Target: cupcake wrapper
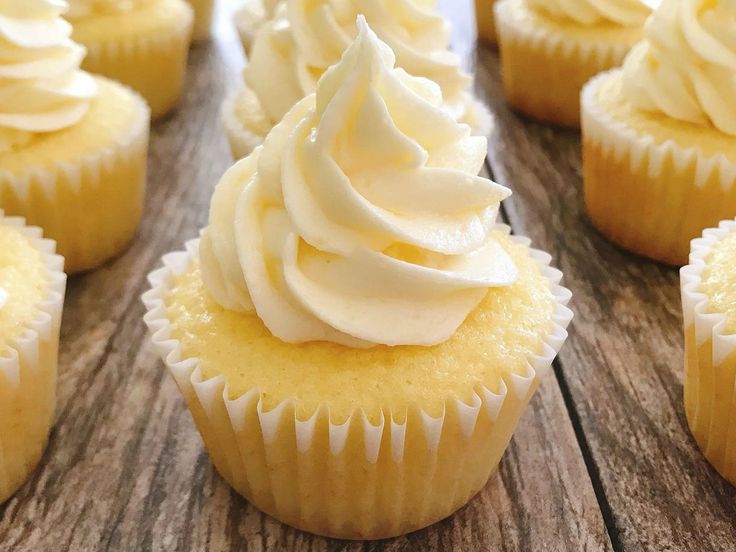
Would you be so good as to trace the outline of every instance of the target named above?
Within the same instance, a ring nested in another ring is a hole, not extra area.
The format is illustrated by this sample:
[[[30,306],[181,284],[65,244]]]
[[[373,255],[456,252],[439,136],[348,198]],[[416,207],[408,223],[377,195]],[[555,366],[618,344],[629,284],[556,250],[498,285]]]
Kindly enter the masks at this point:
[[[514,107],[535,118],[564,126],[577,127],[580,119],[579,94],[584,84],[592,77],[600,72],[620,65],[633,44],[608,43],[604,40],[581,40],[573,38],[539,25],[532,25],[517,20],[513,12],[526,0],[500,0],[494,7],[495,19],[502,60],[503,82],[507,98]]]
[[[114,146],[97,149],[78,159],[57,162],[46,170],[34,167],[18,176],[0,168],[0,189],[12,189],[13,203],[2,206],[14,215],[24,216],[30,223],[43,227],[46,235],[56,241],[58,250],[66,259],[67,270],[70,274],[94,268],[121,251],[134,235],[140,219],[145,187],[145,169],[141,169],[140,182],[126,191],[135,197],[133,208],[129,205],[121,212],[87,209],[80,213],[55,208],[74,198],[84,196],[92,199],[103,196],[110,183],[113,175],[139,165],[145,167],[149,133],[149,110],[140,98],[140,115]]]
[[[685,367],[684,390],[686,413],[690,429],[699,446],[710,463],[731,483],[736,484],[736,334],[726,334],[726,315],[722,313],[710,313],[708,297],[701,291],[703,270],[706,266],[706,259],[714,244],[729,234],[736,233],[736,219],[720,223],[719,227],[705,230],[701,238],[693,240],[689,264],[680,269],[685,338]]]
[[[262,510],[295,527],[333,537],[357,539],[389,537],[419,529],[453,513],[482,488],[499,461],[529,399],[567,337],[566,328],[573,314],[566,306],[572,294],[558,284],[562,273],[549,267],[550,255],[531,249],[557,301],[551,329],[538,354],[529,356],[525,374],[505,377],[497,393],[485,388],[477,389],[469,404],[448,397],[443,414],[436,418],[415,407],[404,413],[384,412],[376,426],[358,409],[342,424],[332,422],[327,406],[319,407],[308,420],[297,418],[293,401],[286,401],[265,412],[258,388],[232,400],[223,376],[204,380],[196,358],[184,358],[180,342],[173,339],[165,302],[172,278],[186,269],[197,255],[198,241],[187,242],[187,251],[164,256],[164,267],[148,276],[153,288],[142,296],[148,312],[145,317],[155,347],[183,393],[216,468],[235,489]],[[527,246],[530,240],[515,238]]]
[[[243,158],[250,154],[254,149],[263,143],[264,137],[248,129],[240,120],[237,116],[235,108],[240,92],[237,91],[226,98],[222,106],[221,116],[225,128],[233,159],[236,160]]]
[[[87,71],[107,76],[134,89],[145,98],[151,109],[151,116],[155,119],[164,115],[176,106],[183,90],[189,45],[191,41],[194,15],[191,7],[185,3],[187,17],[183,17],[179,25],[170,29],[166,32],[130,37],[125,40],[110,40],[94,43],[83,43],[87,50],[82,67]]]
[[[683,148],[670,139],[660,145],[650,136],[641,136],[632,128],[608,115],[596,101],[597,90],[605,80],[618,74],[618,69],[598,75],[586,85],[582,93],[582,116],[585,199],[589,214],[597,227],[613,241],[629,250],[666,263],[680,265],[687,262],[690,241],[708,227],[736,213],[736,163],[727,159],[724,155],[706,156],[697,147]]]
[[[38,311],[32,321],[26,325],[22,334],[0,350],[0,503],[7,499],[23,482],[41,458],[54,417],[56,372],[59,330],[65,292],[66,277],[63,271],[63,258],[54,254],[55,242],[42,238],[40,228],[26,226],[24,219],[17,217],[6,217],[0,209],[0,225],[13,227],[31,240],[34,247],[41,252],[48,274],[48,290],[43,300],[37,306]]]

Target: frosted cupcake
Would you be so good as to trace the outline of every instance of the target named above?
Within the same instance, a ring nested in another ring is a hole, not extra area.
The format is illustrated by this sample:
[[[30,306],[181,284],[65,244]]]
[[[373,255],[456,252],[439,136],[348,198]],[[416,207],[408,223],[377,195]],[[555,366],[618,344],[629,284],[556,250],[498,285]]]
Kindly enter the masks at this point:
[[[210,37],[211,33],[212,23],[215,6],[215,0],[186,0],[192,8],[194,13],[194,17],[191,38],[192,42],[197,42],[205,40]]]
[[[86,46],[88,53],[82,65],[85,70],[106,76],[129,86],[141,94],[149,104],[153,118],[157,118],[167,113],[176,106],[183,89],[193,21],[193,9],[183,0],[70,0],[71,8],[67,16],[72,21],[74,28],[74,40]]]
[[[415,530],[452,514],[480,490],[497,466],[523,410],[566,337],[569,292],[558,285],[561,273],[548,267],[549,257],[493,223],[501,201],[510,191],[477,175],[484,159],[487,143],[443,110],[439,86],[394,68],[393,52],[361,21],[357,38],[339,63],[324,74],[315,93],[298,102],[253,154],[234,165],[221,180],[212,199],[209,225],[199,240],[164,258],[165,267],[149,276],[153,288],[145,294],[146,318],[155,344],[183,392],[214,463],[227,482],[260,509],[293,526],[318,534],[356,539],[389,537]]]
[[[495,4],[495,18],[501,56],[503,84],[507,99],[514,108],[536,119],[568,127],[578,127],[580,123],[580,90],[589,79],[600,72],[620,65],[628,51],[642,36],[642,27],[651,10],[639,0],[574,0],[501,0]]]
[[[469,124],[479,136],[490,133],[491,119],[487,108],[467,91],[473,80],[461,70],[458,57],[447,50],[449,38],[449,24],[431,6],[432,2],[422,2],[418,0],[379,0],[368,3],[357,0],[348,0],[338,5],[326,0],[294,0],[277,5],[274,19],[263,25],[253,46],[244,74],[245,87],[226,101],[223,107],[224,120],[234,158],[242,158],[254,149],[297,101],[315,90],[317,81],[327,68],[336,62],[358,32],[354,22],[358,14],[364,14],[371,27],[395,52],[398,66],[413,75],[428,78],[440,84],[445,102],[444,107],[456,120]]]
[[[256,34],[262,25],[271,19],[274,15],[275,8],[279,0],[246,0],[240,8],[234,13],[234,21],[240,40],[247,55],[249,55]]]
[[[595,226],[612,241],[633,252],[665,263],[679,265],[687,262],[690,241],[707,228],[736,215],[736,67],[736,11],[733,0],[664,0],[646,26],[646,39],[633,49],[622,68],[597,77],[587,85],[582,95],[584,188],[586,207]]]
[[[72,273],[94,268],[121,251],[134,236],[141,214],[145,183],[149,112],[143,100],[136,94],[116,83],[78,70],[85,49],[70,40],[71,26],[60,17],[66,4],[57,0],[30,0],[22,3],[0,3],[0,116],[0,206],[7,214],[25,216],[31,224],[43,227],[46,236],[56,241],[59,253],[66,258],[67,270]]]
[[[43,453],[54,418],[56,395],[57,356],[59,332],[66,280],[63,270],[63,259],[54,253],[54,242],[42,239],[40,229],[26,226],[21,218],[6,217],[0,209],[0,503],[8,499],[25,481],[38,463]]]
[[[686,356],[684,386],[686,416],[692,434],[708,460],[730,483],[736,483],[736,220],[721,222],[719,227],[706,230],[701,238],[693,240],[689,264],[681,269],[682,298],[684,318]]]
[[[496,0],[475,0],[475,10],[478,35],[479,39],[494,44],[497,42],[496,30],[495,27],[494,6]]]

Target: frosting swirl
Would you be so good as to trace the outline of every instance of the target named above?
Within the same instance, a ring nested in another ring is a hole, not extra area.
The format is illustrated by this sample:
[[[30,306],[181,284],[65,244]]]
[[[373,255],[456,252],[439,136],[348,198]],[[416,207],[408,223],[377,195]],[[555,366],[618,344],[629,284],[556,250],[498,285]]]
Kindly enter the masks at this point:
[[[260,29],[244,73],[245,82],[255,93],[268,117],[275,123],[298,101],[306,95],[315,91],[317,81],[328,68],[340,60],[342,54],[357,34],[356,17],[361,13],[380,38],[390,46],[395,53],[397,64],[411,74],[428,78],[438,83],[442,90],[446,107],[458,121],[469,122],[476,116],[473,100],[467,90],[473,79],[461,70],[459,58],[448,50],[450,30],[447,22],[432,9],[433,0],[285,0],[276,7],[275,17]]]
[[[544,12],[555,18],[569,19],[581,25],[592,25],[602,23],[611,23],[622,26],[631,27],[640,26],[644,24],[651,10],[640,0],[528,0],[529,4],[536,9]]]
[[[712,125],[727,134],[736,135],[736,0],[664,0],[646,24],[644,40],[632,49],[623,66],[624,92],[635,106],[647,111],[658,111],[672,118],[703,125]]]
[[[512,284],[518,275],[513,261],[491,236],[500,201],[511,193],[508,189],[477,175],[487,151],[485,138],[471,136],[469,126],[458,124],[442,107],[441,91],[435,83],[394,68],[394,54],[369,28],[361,16],[358,36],[338,64],[328,70],[318,84],[317,93],[301,100],[270,133],[262,146],[229,170],[218,185],[211,203],[210,222],[201,239],[200,252],[203,282],[215,300],[229,310],[255,311],[272,333],[286,342],[325,340],[357,347],[376,345],[432,345],[448,339],[491,288]]]
[[[96,83],[92,77],[78,68],[85,54],[85,49],[71,40],[71,25],[60,17],[68,5],[62,0],[25,0],[21,2],[0,2],[0,151],[6,151],[30,139],[32,133],[57,131],[75,124],[84,116],[88,109],[89,101],[96,93]]]
[[[66,16],[69,19],[78,19],[94,15],[114,13],[129,11],[135,8],[137,4],[144,3],[151,0],[69,0],[70,8]]]

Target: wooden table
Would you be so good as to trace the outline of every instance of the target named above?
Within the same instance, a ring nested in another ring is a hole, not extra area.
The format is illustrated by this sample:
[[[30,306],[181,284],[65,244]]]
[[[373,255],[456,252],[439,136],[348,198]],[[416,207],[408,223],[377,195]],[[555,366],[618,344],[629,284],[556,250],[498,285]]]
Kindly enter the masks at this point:
[[[521,550],[736,550],[736,492],[704,460],[687,430],[682,401],[682,334],[677,271],[632,257],[610,245],[590,227],[582,205],[579,134],[532,123],[508,111],[501,94],[497,52],[484,47],[474,49],[472,16],[464,0],[444,0],[442,8],[455,20],[455,48],[470,60],[477,51],[476,86],[496,114],[496,127],[489,141],[489,170],[497,180],[513,189],[515,195],[505,202],[503,215],[515,230],[552,254],[574,296],[572,306],[576,313],[568,341],[522,421],[498,471],[477,498],[451,518],[410,536],[377,543],[345,543],[316,537],[291,529],[260,513],[232,491],[214,471],[179,393],[148,342],[139,295],[147,288],[146,276],[164,253],[179,248],[206,223],[209,198],[218,179],[231,162],[218,116],[221,99],[239,80],[243,57],[228,18],[231,5],[221,5],[215,40],[192,49],[186,95],[177,113],[153,127],[147,207],[138,240],[123,256],[94,273],[70,280],[62,332],[58,418],[43,462],[30,481],[0,509],[0,551],[122,550],[126,551],[277,550]]]

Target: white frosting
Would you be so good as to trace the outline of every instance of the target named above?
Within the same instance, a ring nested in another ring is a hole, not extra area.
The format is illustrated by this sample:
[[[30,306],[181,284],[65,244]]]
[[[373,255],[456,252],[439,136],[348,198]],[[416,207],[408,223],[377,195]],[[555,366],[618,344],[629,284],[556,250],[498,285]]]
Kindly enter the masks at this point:
[[[643,110],[661,112],[672,118],[704,125],[711,124],[727,134],[736,135],[736,0],[664,0],[647,23],[644,40],[631,51],[624,64],[624,90],[632,103]]]
[[[362,13],[371,27],[395,52],[397,65],[412,75],[426,77],[438,83],[442,90],[446,108],[458,120],[470,123],[475,115],[473,101],[467,89],[473,80],[461,70],[458,57],[449,51],[449,24],[434,9],[434,0],[285,0],[277,6],[274,19],[262,27],[255,41],[244,75],[246,83],[255,93],[268,117],[275,123],[298,101],[306,95],[315,91],[317,81],[327,68],[336,63],[357,34],[356,17]]]
[[[85,54],[85,49],[71,40],[71,25],[60,17],[68,5],[62,0],[27,0],[16,2],[0,1],[0,153],[28,140],[32,133],[57,131],[77,123],[87,112],[90,100],[96,92],[96,83],[92,77],[78,68]]]
[[[643,25],[651,9],[641,0],[527,0],[531,6],[556,18],[570,19],[582,25],[592,25],[602,23],[611,23],[623,26],[631,27]]]
[[[0,309],[2,309],[6,303],[8,298],[8,294],[1,286],[0,289]]]
[[[458,123],[442,109],[441,91],[435,83],[394,68],[394,54],[359,18],[359,35],[338,64],[328,70],[318,84],[317,92],[300,101],[270,133],[262,146],[227,172],[216,189],[210,209],[210,225],[203,234],[200,249],[203,281],[215,300],[230,310],[255,311],[272,333],[286,342],[325,340],[352,346],[389,345],[432,345],[448,339],[491,288],[512,284],[518,275],[513,261],[491,236],[500,201],[510,194],[510,190],[477,175],[485,158],[486,138],[471,136],[469,127]]]
[[[136,6],[150,1],[151,0],[69,0],[70,8],[65,17],[72,20],[87,17],[91,15],[107,14],[112,13],[129,11],[135,8]]]

